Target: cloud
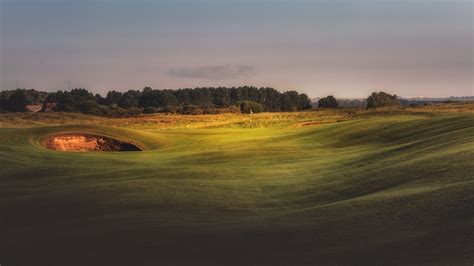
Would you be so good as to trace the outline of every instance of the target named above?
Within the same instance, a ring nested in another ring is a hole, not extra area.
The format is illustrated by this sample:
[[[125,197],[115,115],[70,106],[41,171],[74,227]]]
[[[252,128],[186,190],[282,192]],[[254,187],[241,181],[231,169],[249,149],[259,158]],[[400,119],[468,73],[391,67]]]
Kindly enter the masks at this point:
[[[220,80],[235,79],[247,77],[254,75],[256,71],[255,71],[254,67],[246,65],[231,65],[217,65],[209,66],[191,67],[187,67],[172,69],[168,72],[168,74],[175,77],[184,78],[200,79],[215,80]]]

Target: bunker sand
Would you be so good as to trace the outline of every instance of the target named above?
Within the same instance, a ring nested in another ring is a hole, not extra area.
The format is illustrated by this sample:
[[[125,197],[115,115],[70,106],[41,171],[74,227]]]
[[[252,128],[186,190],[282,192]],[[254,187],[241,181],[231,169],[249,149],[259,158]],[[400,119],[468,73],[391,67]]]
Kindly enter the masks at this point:
[[[48,149],[60,151],[71,152],[100,152],[123,151],[142,151],[137,145],[119,140],[104,136],[92,134],[82,133],[66,133],[68,134],[63,134],[51,136],[44,142],[44,146]]]

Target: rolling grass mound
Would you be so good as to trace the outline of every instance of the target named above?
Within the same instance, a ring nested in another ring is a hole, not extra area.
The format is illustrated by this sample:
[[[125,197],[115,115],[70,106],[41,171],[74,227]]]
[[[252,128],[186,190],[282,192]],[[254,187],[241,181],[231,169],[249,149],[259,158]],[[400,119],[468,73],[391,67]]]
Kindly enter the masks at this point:
[[[160,127],[149,123],[162,118],[121,121],[119,126],[94,126],[89,123],[70,125],[44,125],[38,121],[38,127],[0,128],[0,236],[0,256],[5,264],[53,264],[197,264],[284,264],[383,264],[470,265],[474,259],[474,176],[474,116],[469,113],[450,114],[398,112],[393,114],[367,115],[325,123],[318,113],[306,113],[292,119],[276,116],[262,127],[246,127],[257,124],[248,120],[239,128],[239,116],[211,124],[200,121],[199,126],[187,128],[179,124]],[[144,146],[144,151],[137,153],[62,153],[44,149],[39,141],[45,136],[59,132],[87,132],[136,141]]]

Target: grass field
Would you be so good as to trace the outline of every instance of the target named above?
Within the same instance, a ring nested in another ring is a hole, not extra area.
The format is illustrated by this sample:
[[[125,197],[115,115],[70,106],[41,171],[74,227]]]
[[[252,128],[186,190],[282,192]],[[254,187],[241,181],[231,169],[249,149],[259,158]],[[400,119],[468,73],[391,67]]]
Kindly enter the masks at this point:
[[[196,264],[209,265],[234,264],[254,265],[337,264],[408,264],[473,265],[474,254],[474,104],[372,111],[350,110],[328,110],[293,113],[191,116],[155,115],[130,118],[111,119],[72,114],[0,114],[0,265],[86,265],[95,264],[118,265]],[[58,152],[44,149],[40,142],[46,135],[60,132],[78,132],[97,133],[139,143],[145,150],[141,152],[77,153]]]

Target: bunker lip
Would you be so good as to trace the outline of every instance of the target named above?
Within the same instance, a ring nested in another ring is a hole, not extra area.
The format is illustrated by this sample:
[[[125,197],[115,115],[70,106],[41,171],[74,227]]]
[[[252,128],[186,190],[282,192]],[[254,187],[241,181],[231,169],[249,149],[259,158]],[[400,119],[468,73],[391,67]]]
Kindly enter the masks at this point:
[[[68,152],[103,152],[126,151],[143,151],[138,145],[106,136],[88,133],[61,133],[49,136],[43,141],[43,146],[48,149],[52,150]]]

